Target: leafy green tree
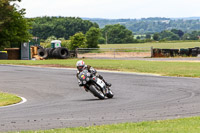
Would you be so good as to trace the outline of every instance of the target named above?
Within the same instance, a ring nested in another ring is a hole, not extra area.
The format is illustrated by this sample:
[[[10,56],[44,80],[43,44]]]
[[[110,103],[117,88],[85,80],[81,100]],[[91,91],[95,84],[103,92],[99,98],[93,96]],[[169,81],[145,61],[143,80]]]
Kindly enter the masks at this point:
[[[48,37],[45,41],[46,43],[50,43],[52,40],[56,40],[58,39],[54,36],[52,36]]]
[[[100,29],[98,28],[92,27],[88,30],[90,31],[87,31],[86,36],[87,44],[88,46],[86,47],[91,48],[99,48],[98,45],[98,41],[100,37]]]
[[[190,40],[190,34],[189,33],[185,33],[182,38],[184,40]]]
[[[146,34],[146,39],[151,39],[151,34]]]
[[[69,49],[71,50],[75,50],[77,48],[87,48],[86,42],[86,38],[84,34],[82,32],[78,32],[80,33],[77,33],[74,35],[70,37],[70,41],[71,40],[69,45]]]
[[[118,43],[129,43],[133,42],[133,35],[132,31],[131,31],[127,29],[126,28],[125,26],[118,24],[114,24],[116,25],[106,25],[102,30],[102,34],[105,38],[107,43],[111,44]]]
[[[28,20],[24,18],[25,13],[25,9],[20,9],[19,11],[16,7],[16,4],[12,2],[19,1],[19,2],[22,0],[1,0],[0,3],[0,49],[2,49],[5,47],[11,47],[11,43],[13,47],[14,45],[12,44],[17,44],[14,46],[20,46],[21,42],[24,42],[29,40],[31,36],[31,35],[28,30],[31,28],[31,24]]]
[[[153,36],[153,40],[158,41],[160,40],[160,36],[159,33],[155,33]]]
[[[44,44],[43,42],[41,46],[45,47],[46,48],[50,48],[51,46],[51,42],[52,40],[56,40],[58,39],[54,36],[51,36],[47,38],[44,42]]]
[[[169,37],[169,40],[180,40],[179,36],[176,34],[172,35]]]
[[[190,33],[185,33],[182,38],[184,40],[198,40],[200,35],[200,31],[193,31]]]
[[[169,38],[172,34],[173,36],[173,33],[171,31],[165,30],[160,33],[160,38],[163,39]]]
[[[91,27],[95,27],[97,28],[99,27],[97,23],[94,23],[90,21],[81,19],[82,18],[68,17],[50,17],[44,16],[46,17],[40,17],[34,18],[33,29],[32,27],[31,33],[35,36],[37,36],[41,38],[42,39],[46,39],[50,36],[54,36],[58,38],[65,38],[66,40],[70,38],[69,37],[74,35],[74,34],[78,32],[82,32],[84,35]]]
[[[199,38],[198,37],[199,35],[197,31],[193,31],[190,35],[190,40],[198,40]]]
[[[181,30],[173,29],[170,31],[173,32],[175,34],[176,34],[181,38],[184,34],[185,33]]]
[[[141,39],[141,36],[137,36],[136,39]]]
[[[167,40],[179,40],[180,39],[178,35],[170,31],[166,30],[165,30],[161,32],[160,35],[160,39],[161,39],[164,40],[162,39]]]
[[[72,41],[68,40],[63,40],[61,46],[62,44],[62,48],[63,47],[70,49],[70,42]]]
[[[99,44],[105,44],[106,42],[105,38],[101,37],[100,37],[98,41]]]

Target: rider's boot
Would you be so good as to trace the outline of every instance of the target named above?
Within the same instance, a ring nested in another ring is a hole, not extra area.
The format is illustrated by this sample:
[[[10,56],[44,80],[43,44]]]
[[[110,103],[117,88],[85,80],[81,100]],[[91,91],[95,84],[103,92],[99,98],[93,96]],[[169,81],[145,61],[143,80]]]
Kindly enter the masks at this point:
[[[85,91],[88,92],[88,91],[87,87],[84,86]]]
[[[103,80],[106,85],[106,86],[111,87],[112,84],[105,81],[101,75],[99,75],[99,78]]]
[[[105,81],[106,86],[111,87],[112,85],[112,84]]]

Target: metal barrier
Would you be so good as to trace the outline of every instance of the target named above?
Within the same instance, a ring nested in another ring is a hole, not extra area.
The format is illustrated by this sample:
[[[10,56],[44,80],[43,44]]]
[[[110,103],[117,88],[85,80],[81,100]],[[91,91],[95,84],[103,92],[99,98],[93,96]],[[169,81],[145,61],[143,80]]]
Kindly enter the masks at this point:
[[[152,55],[152,48],[150,47],[127,47],[125,48],[80,48],[76,49],[78,59],[79,58],[126,58],[143,57],[151,57]]]
[[[200,53],[200,48],[198,47],[194,47],[196,48],[181,49],[156,49],[158,48],[154,49],[153,50],[152,54],[153,53],[152,57],[176,57],[180,56],[183,57],[181,56],[185,57],[189,56],[193,57],[197,57]]]

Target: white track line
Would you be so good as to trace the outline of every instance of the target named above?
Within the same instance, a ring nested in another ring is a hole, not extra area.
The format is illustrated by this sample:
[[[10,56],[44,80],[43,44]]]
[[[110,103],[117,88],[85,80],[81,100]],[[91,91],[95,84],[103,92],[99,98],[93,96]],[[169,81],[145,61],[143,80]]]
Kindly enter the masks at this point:
[[[18,103],[10,105],[0,107],[0,109],[3,108],[5,108],[19,105],[24,103],[27,102],[27,99],[23,97],[17,96],[19,97],[23,100],[22,101]]]

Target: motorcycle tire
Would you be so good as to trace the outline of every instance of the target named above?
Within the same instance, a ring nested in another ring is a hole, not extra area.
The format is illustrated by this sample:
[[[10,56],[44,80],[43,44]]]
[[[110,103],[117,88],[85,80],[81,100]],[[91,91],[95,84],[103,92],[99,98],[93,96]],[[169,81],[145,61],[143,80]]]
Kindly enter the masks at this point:
[[[90,89],[91,92],[94,96],[99,98],[100,99],[105,99],[105,97],[103,93],[97,89],[96,88],[94,85],[90,85],[89,89]]]
[[[114,95],[112,91],[110,89],[106,96],[109,98],[113,98]]]

